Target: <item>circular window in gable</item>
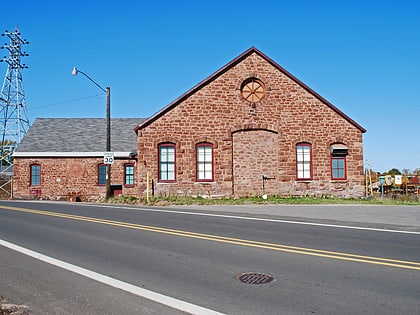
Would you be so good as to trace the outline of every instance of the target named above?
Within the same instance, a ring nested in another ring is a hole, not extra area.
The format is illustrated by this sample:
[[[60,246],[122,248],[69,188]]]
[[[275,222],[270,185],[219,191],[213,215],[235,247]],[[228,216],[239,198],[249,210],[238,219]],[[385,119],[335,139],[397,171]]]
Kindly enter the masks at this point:
[[[254,103],[261,101],[261,99],[265,96],[265,92],[266,90],[264,85],[262,81],[254,77],[245,80],[241,85],[241,94],[244,99],[249,102]]]

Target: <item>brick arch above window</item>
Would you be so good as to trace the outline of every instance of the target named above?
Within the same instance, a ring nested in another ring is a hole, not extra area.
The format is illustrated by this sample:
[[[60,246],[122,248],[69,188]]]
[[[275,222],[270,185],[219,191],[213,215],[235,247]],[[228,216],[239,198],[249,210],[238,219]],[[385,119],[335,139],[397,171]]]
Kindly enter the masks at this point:
[[[198,144],[203,144],[207,143],[212,145],[214,149],[217,149],[218,147],[218,142],[217,140],[212,138],[213,137],[204,136],[206,137],[199,137],[195,139],[194,140],[195,146],[200,145]]]
[[[312,146],[312,143],[308,141],[298,141],[297,140],[296,145],[308,145]]]
[[[290,141],[292,141],[296,145],[301,144],[305,144],[314,145],[314,141],[311,141],[314,139],[303,137],[297,137]]]
[[[180,143],[181,142],[177,139],[169,136],[170,137],[165,137],[157,139],[154,140],[154,146],[156,147],[162,144],[172,144],[179,149]]]
[[[238,92],[240,95],[241,87],[244,81],[250,78],[255,78],[262,81],[263,82],[265,86],[267,91],[271,91],[272,82],[270,81],[272,81],[270,77],[267,77],[257,71],[248,71],[250,72],[245,72],[237,79],[235,83],[235,87]]]
[[[291,139],[289,144],[290,146],[290,148],[295,149],[296,146],[302,144],[302,145],[305,144],[309,145],[313,148],[318,145],[310,140],[313,140],[311,139],[306,139],[303,137],[299,137],[297,138]]]
[[[307,141],[299,141],[295,143],[295,147],[298,146],[309,146],[311,149],[312,150],[314,146],[311,142]]]
[[[172,141],[159,141],[158,143],[157,141],[157,146],[168,144],[171,145],[176,146],[177,143]]]

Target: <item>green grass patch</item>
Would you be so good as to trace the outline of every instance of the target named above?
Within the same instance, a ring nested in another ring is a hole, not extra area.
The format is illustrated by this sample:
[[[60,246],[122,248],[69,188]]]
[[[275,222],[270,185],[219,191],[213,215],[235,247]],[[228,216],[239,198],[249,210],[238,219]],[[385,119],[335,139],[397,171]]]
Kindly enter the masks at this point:
[[[339,198],[328,196],[268,196],[266,200],[259,196],[237,198],[231,197],[211,198],[197,197],[175,196],[170,196],[150,197],[148,203],[144,197],[139,198],[132,196],[121,196],[111,199],[110,203],[123,204],[140,204],[157,206],[178,205],[238,205],[255,204],[257,205],[272,204],[356,204],[387,205],[420,205],[420,199],[416,196],[402,195],[396,196],[387,196],[382,199],[381,196],[377,196],[366,198]]]

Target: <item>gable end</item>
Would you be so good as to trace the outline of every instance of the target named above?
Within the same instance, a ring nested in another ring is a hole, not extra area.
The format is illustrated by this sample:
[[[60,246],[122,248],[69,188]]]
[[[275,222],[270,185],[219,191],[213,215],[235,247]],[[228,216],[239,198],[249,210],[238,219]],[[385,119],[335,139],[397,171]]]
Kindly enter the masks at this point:
[[[351,124],[353,125],[363,133],[367,130],[364,128],[320,95],[294,76],[281,66],[256,48],[255,47],[251,47],[240,55],[224,66],[202,81],[159,111],[138,125],[134,130],[137,133],[139,129],[144,128],[157,119],[162,116],[173,108],[198,91],[232,68],[252,54],[254,53],[258,55],[266,61],[300,86],[330,108],[341,116]]]

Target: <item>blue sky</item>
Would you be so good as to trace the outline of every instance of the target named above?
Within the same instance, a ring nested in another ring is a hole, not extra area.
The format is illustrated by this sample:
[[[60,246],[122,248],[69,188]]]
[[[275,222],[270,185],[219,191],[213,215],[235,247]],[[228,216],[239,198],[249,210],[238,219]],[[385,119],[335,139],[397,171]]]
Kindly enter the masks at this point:
[[[54,1],[39,0],[35,1],[4,1],[0,13],[0,32],[14,30],[17,24],[22,34],[30,43],[23,48],[31,55],[22,61],[30,66],[22,72],[30,122],[39,117],[105,117],[105,96],[97,87],[82,76],[72,77],[71,72],[74,65],[85,72],[103,87],[111,86],[111,117],[147,117],[153,114],[252,46],[256,47],[368,130],[364,137],[364,155],[374,170],[383,172],[393,168],[413,170],[420,167],[420,17],[420,2],[404,0],[394,1],[315,1],[249,0],[176,1],[88,0]],[[7,69],[6,63],[0,63],[2,81]],[[0,37],[0,44],[7,42],[6,37]]]

